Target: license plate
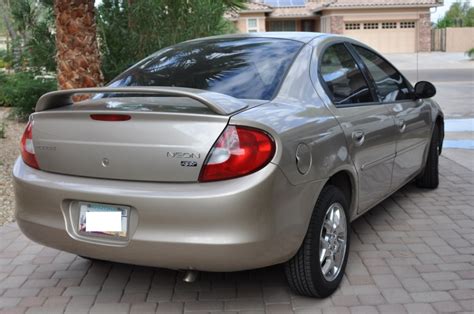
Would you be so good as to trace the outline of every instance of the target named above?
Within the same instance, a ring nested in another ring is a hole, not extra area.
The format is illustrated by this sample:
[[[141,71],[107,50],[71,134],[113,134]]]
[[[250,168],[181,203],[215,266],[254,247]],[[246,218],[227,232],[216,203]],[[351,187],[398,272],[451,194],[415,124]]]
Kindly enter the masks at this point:
[[[94,203],[90,203],[80,202],[79,205],[80,210],[79,219],[79,232],[82,234],[100,236],[127,237],[127,231],[129,207],[125,206]]]

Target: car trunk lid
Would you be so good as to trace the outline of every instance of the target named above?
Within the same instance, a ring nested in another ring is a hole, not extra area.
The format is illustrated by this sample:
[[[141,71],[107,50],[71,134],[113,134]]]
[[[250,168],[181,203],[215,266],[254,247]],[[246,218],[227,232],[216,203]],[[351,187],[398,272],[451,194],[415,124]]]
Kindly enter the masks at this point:
[[[158,97],[118,97],[95,99],[72,105],[54,106],[50,109],[36,113],[32,116],[34,149],[41,170],[57,173],[80,176],[109,179],[141,181],[168,182],[196,182],[205,159],[212,146],[227,125],[230,115],[217,114],[211,109],[192,98],[175,96]],[[127,116],[127,120],[106,121],[93,115],[109,115]],[[252,107],[262,103],[261,101],[242,101],[246,107]]]

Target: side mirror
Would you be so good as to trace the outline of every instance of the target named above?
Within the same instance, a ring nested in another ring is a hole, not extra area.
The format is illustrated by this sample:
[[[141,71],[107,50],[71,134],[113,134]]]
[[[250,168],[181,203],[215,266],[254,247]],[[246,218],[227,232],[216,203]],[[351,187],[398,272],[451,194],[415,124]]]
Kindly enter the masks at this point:
[[[434,97],[436,94],[436,90],[435,86],[431,83],[426,81],[420,81],[414,86],[415,92],[415,98],[418,99],[424,99]]]

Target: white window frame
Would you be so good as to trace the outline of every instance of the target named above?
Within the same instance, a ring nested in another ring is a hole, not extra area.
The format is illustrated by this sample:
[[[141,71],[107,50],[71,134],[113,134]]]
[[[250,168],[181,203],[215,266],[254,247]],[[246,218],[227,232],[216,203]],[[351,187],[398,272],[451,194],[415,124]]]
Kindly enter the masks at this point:
[[[255,32],[259,32],[259,18],[255,17],[256,18],[247,18],[246,23],[247,27],[247,31],[248,33]],[[256,22],[256,26],[252,27],[251,28],[249,24],[250,20],[255,20]]]
[[[290,32],[297,31],[298,27],[297,26],[297,21],[295,20],[278,20],[274,21],[270,21],[269,24],[269,30],[271,31],[275,31],[273,27],[272,28],[272,23],[274,26],[274,23],[281,23],[279,24],[283,27],[282,28],[281,30],[276,30],[279,31]],[[293,29],[294,30],[289,30],[285,29],[285,23],[292,23]]]
[[[328,16],[322,16],[321,19],[321,32],[324,33],[328,33],[330,30],[330,17]]]

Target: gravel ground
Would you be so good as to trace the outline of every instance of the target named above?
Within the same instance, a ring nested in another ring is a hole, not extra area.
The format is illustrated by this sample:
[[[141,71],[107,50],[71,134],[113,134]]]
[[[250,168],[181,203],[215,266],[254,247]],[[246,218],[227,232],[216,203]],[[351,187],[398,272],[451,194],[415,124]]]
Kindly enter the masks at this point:
[[[9,113],[9,109],[0,107],[0,124],[5,123],[5,138],[0,138],[0,225],[14,221],[14,198],[12,176],[12,168],[15,160],[19,154],[19,142],[26,123],[20,123],[6,119]]]

